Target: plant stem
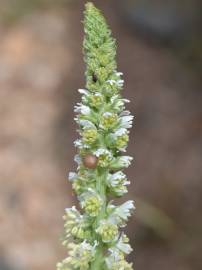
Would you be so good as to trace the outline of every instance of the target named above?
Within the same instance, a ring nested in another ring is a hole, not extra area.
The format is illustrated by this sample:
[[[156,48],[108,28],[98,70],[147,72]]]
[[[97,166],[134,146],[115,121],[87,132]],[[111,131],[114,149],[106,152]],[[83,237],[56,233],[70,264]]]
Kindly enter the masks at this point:
[[[101,220],[105,217],[106,211],[107,200],[106,193],[106,179],[108,172],[108,170],[106,169],[97,169],[97,176],[96,185],[96,189],[98,193],[102,198],[103,199],[103,203],[102,208],[94,224],[94,230],[97,228]],[[96,237],[99,243],[99,245],[97,249],[97,252],[95,260],[92,262],[91,266],[91,270],[102,270],[103,268],[104,260],[103,262],[104,254],[104,246],[100,238],[97,238],[97,234],[95,232],[95,237]]]

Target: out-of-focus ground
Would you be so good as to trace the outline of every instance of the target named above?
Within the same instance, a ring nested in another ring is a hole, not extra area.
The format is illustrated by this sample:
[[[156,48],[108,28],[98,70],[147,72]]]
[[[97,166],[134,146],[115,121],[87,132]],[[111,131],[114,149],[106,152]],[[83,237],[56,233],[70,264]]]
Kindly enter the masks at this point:
[[[76,201],[66,177],[68,171],[75,169],[73,158],[75,151],[73,143],[77,135],[74,121],[73,106],[80,98],[77,92],[78,88],[84,87],[84,74],[85,67],[82,60],[82,13],[84,1],[58,1],[57,5],[50,1],[37,1],[28,5],[23,1],[1,1],[0,6],[0,33],[1,37],[0,50],[0,270],[48,269],[53,270],[57,261],[63,258],[65,254],[59,240],[63,227],[62,215],[65,207],[71,206]],[[165,43],[154,42],[142,36],[120,15],[121,11],[114,1],[100,1],[95,1],[103,10],[118,41],[118,69],[124,73],[125,85],[123,95],[132,101],[128,107],[135,116],[135,123],[130,136],[129,154],[135,156],[135,163],[127,170],[131,185],[128,197],[137,201],[137,209],[127,228],[127,232],[130,237],[132,245],[135,251],[129,259],[135,262],[135,268],[143,270],[202,270],[201,256],[202,244],[202,218],[201,214],[202,200],[202,94],[199,65],[195,67],[177,56],[180,49],[176,51],[165,47]]]

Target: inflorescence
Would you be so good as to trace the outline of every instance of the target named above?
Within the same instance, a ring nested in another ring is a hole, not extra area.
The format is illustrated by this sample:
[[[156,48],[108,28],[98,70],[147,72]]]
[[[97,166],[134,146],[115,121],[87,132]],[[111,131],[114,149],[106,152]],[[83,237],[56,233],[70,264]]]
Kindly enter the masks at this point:
[[[70,172],[69,176],[73,189],[77,195],[80,204],[81,212],[74,206],[65,210],[64,220],[65,224],[64,226],[65,230],[63,241],[63,245],[67,247],[68,251],[68,257],[61,262],[57,264],[57,270],[132,270],[132,264],[125,261],[125,256],[130,253],[132,249],[129,244],[129,239],[123,231],[134,207],[133,201],[130,200],[118,206],[113,204],[109,197],[119,197],[127,193],[127,187],[130,183],[125,175],[121,170],[128,167],[132,161],[132,157],[123,154],[126,150],[129,138],[129,129],[132,125],[133,116],[125,108],[125,103],[130,101],[121,97],[120,91],[123,87],[122,73],[116,71],[117,67],[115,59],[116,55],[116,45],[115,41],[111,36],[111,32],[104,18],[98,9],[91,3],[87,3],[85,12],[84,25],[85,36],[83,45],[84,47],[84,58],[86,65],[86,89],[78,89],[82,97],[82,101],[75,106],[75,111],[77,115],[75,119],[79,126],[79,130],[80,138],[75,141],[75,145],[78,149],[78,153],[75,157],[78,167],[77,172]]]

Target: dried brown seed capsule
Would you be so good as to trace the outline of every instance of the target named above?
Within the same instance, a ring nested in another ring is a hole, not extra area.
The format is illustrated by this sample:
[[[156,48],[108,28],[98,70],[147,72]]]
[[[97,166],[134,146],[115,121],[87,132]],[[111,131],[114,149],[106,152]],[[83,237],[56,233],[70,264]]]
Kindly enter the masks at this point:
[[[95,155],[91,154],[86,154],[86,155],[82,157],[82,159],[84,166],[90,169],[95,169],[97,167],[98,159]]]
[[[93,73],[92,76],[93,82],[95,82],[96,83],[98,79],[95,73]]]

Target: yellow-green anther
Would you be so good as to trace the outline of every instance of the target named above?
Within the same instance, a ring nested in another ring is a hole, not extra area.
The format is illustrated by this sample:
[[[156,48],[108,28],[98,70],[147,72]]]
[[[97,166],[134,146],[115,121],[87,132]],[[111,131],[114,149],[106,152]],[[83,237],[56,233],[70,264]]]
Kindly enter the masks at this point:
[[[100,234],[101,237],[103,242],[108,243],[113,241],[116,240],[116,239],[118,235],[118,229],[117,225],[103,221],[97,229],[97,233]]]
[[[88,144],[92,144],[93,143],[97,140],[98,134],[96,129],[85,129],[82,134],[84,143]]]
[[[83,207],[86,213],[88,213],[90,216],[95,217],[98,215],[102,205],[102,203],[100,199],[98,197],[92,196],[93,197],[86,198],[86,199],[83,204]]]
[[[104,129],[112,129],[117,122],[118,118],[117,114],[109,112],[106,112],[102,115],[100,123],[100,127]]]
[[[103,106],[104,99],[102,95],[98,93],[96,94],[91,94],[89,97],[89,103],[90,103],[92,107],[99,108],[102,104]]]
[[[126,270],[132,270],[133,268],[132,269],[132,264],[130,264],[124,260],[119,261],[118,263],[116,262],[114,262],[114,266],[113,264],[111,270],[119,270],[117,269]]]
[[[98,158],[98,166],[102,167],[103,168],[111,166],[110,165],[111,160],[112,162],[113,157],[111,153],[111,152],[106,149],[100,148],[102,149],[98,149],[95,153],[95,154]]]
[[[119,136],[115,139],[115,146],[118,148],[123,148],[127,145],[129,138],[130,137],[126,134]]]

